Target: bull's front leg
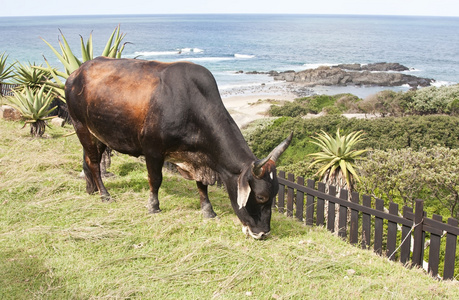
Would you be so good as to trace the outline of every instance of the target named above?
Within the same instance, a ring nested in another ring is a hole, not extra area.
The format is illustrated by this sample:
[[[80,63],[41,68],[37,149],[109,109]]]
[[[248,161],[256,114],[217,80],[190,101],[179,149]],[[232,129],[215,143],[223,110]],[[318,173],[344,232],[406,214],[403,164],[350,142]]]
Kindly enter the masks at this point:
[[[164,161],[161,159],[146,158],[146,163],[147,167],[149,184],[150,188],[150,193],[148,203],[147,205],[149,213],[157,213],[161,212],[159,205],[158,192],[162,182],[162,168]]]
[[[214,218],[217,216],[213,209],[208,197],[208,186],[203,184],[202,182],[196,181],[200,196],[200,200],[201,208],[203,215],[206,218]]]

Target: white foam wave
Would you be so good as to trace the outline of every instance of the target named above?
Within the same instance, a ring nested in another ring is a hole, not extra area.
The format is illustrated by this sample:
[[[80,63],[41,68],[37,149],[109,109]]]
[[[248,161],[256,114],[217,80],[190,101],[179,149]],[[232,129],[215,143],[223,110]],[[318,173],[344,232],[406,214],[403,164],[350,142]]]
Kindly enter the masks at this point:
[[[155,56],[162,56],[175,55],[179,53],[178,51],[137,51],[133,53],[137,56],[144,56],[148,57]]]
[[[449,86],[456,84],[455,82],[443,81],[435,81],[431,83],[431,85],[436,87]]]
[[[303,67],[307,69],[315,69],[322,66],[326,66],[328,67],[335,66],[338,64],[326,63],[315,63],[313,64],[304,64]]]
[[[186,47],[188,48],[182,48],[174,50],[166,51],[138,51],[134,52],[134,56],[143,56],[147,57],[162,56],[169,56],[188,53],[186,54],[193,53],[203,53],[204,51],[203,49],[197,48],[190,48]]]
[[[234,57],[240,59],[250,59],[255,57],[255,55],[238,54],[237,54],[234,54]]]
[[[234,60],[234,57],[188,57],[186,58],[182,58],[178,60],[181,61],[189,61],[198,62],[207,61],[212,62],[223,61]]]

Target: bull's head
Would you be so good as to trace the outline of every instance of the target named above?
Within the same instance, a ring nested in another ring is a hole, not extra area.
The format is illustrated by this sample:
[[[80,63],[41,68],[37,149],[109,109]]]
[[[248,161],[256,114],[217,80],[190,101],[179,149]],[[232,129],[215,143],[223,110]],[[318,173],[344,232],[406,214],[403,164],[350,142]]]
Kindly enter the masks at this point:
[[[291,133],[289,137],[276,147],[266,158],[252,162],[251,165],[246,166],[238,178],[237,189],[237,207],[235,211],[243,225],[243,231],[246,235],[251,236],[256,239],[262,239],[269,235],[270,231],[271,210],[273,201],[278,191],[278,182],[276,174],[276,161],[289,145],[292,139],[293,133]]]

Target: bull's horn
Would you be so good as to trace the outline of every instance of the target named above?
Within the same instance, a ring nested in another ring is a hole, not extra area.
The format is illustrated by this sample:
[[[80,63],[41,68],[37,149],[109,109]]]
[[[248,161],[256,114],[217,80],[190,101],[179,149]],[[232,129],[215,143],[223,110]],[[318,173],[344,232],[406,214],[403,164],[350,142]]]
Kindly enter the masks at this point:
[[[263,167],[269,160],[276,162],[277,160],[280,156],[287,148],[291,142],[293,137],[293,133],[292,131],[287,139],[286,139],[282,142],[274,149],[271,152],[266,158],[256,161],[254,164],[252,172],[256,177],[260,177],[262,176],[264,172]]]
[[[272,151],[268,156],[272,160],[275,162],[277,161],[277,160],[283,152],[287,149],[291,142],[293,137],[293,132],[291,132],[289,136],[274,149]]]
[[[259,178],[260,177],[262,177],[264,172],[263,167],[271,158],[271,157],[269,154],[266,158],[259,160],[258,160],[254,163],[252,171],[255,176]]]

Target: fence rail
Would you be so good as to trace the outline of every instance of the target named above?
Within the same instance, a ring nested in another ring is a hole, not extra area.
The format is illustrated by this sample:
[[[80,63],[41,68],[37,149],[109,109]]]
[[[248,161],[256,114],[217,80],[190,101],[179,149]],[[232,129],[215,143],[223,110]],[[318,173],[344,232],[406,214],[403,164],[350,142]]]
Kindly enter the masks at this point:
[[[305,185],[304,178],[298,176],[295,183],[294,174],[288,174],[286,179],[285,172],[280,171],[278,175],[279,185],[279,193],[272,206],[280,213],[284,213],[289,217],[294,217],[308,225],[325,226],[329,231],[335,232],[335,217],[338,216],[338,235],[353,244],[369,250],[372,244],[374,251],[380,255],[385,255],[391,260],[398,260],[404,264],[410,263],[415,266],[422,266],[424,259],[424,245],[426,233],[430,233],[430,245],[427,270],[432,276],[439,277],[440,256],[442,240],[445,236],[443,279],[454,279],[457,239],[459,233],[458,220],[449,217],[446,224],[441,216],[434,214],[431,220],[423,210],[423,200],[415,200],[415,210],[406,206],[402,207],[403,215],[399,217],[399,205],[390,202],[388,212],[385,212],[384,201],[376,198],[372,207],[372,197],[363,194],[361,204],[359,193],[352,192],[349,202],[348,191],[341,189],[339,197],[336,197],[336,187],[330,186],[327,194],[325,184],[320,182],[316,184],[314,180],[307,180]],[[399,230],[401,234],[399,239]]]

